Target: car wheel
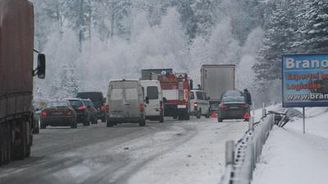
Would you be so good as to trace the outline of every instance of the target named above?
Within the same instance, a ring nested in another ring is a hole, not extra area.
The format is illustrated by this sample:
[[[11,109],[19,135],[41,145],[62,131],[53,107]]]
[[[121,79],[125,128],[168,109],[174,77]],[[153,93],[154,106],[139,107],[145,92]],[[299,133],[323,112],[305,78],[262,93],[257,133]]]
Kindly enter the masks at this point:
[[[94,119],[93,117],[92,124],[97,124],[97,118],[95,117]]]
[[[76,121],[74,122],[71,123],[71,128],[77,128],[77,122]]]
[[[39,129],[41,128],[37,127],[34,127],[33,130],[33,134],[39,134]]]
[[[106,115],[102,117],[101,120],[104,124],[106,121]]]
[[[83,125],[86,126],[90,126],[90,121],[86,121],[88,120],[84,121]]]
[[[40,128],[42,129],[46,129],[46,125],[42,123],[41,122]]]
[[[139,121],[139,126],[143,126],[141,127],[145,126],[145,119],[143,119]]]

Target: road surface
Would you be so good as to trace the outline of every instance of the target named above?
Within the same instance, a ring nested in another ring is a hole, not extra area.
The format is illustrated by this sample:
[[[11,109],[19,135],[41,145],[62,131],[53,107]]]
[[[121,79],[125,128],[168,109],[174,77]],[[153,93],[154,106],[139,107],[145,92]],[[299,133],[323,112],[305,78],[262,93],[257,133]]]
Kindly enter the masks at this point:
[[[215,119],[207,119],[203,118],[186,121],[180,121],[168,120],[164,123],[150,122],[144,127],[140,127],[136,124],[121,124],[112,128],[107,128],[103,122],[87,127],[80,126],[76,129],[62,127],[58,128],[52,127],[40,131],[39,135],[34,135],[34,143],[31,157],[21,161],[15,161],[0,168],[0,183],[9,184],[26,184],[45,183],[49,184],[106,183],[124,184],[129,183],[153,184],[164,183],[170,184],[179,183],[217,183],[224,170],[224,148],[226,140],[238,140],[247,129],[247,122],[227,121],[218,124]]]

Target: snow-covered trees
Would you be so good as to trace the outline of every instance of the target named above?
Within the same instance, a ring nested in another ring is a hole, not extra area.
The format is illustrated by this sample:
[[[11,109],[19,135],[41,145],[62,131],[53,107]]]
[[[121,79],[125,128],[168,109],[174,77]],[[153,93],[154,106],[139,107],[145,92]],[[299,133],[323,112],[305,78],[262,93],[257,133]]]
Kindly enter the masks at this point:
[[[300,17],[302,18],[304,24],[300,27],[300,32],[304,38],[304,40],[302,43],[301,47],[305,50],[312,52],[327,52],[328,50],[328,1],[322,0],[309,0],[305,1],[305,7],[306,11],[303,11]]]
[[[228,0],[82,0],[33,0],[36,8],[36,48],[46,53],[48,60],[48,79],[44,82],[39,82],[42,93],[58,93],[54,88],[59,88],[63,85],[71,89],[96,90],[104,90],[109,79],[125,77],[132,78],[138,78],[140,69],[158,67],[173,67],[176,71],[188,71],[195,80],[199,81],[199,67],[203,64],[233,63],[237,65],[238,88],[248,88],[261,94],[263,100],[267,99],[268,91],[279,93],[280,63],[281,55],[287,53],[301,53],[326,52],[328,48],[328,2],[323,0]],[[74,73],[66,79],[58,77],[63,70],[62,66]],[[273,91],[268,84],[273,81],[276,85]],[[61,80],[70,81],[66,84]],[[81,82],[74,82],[78,78]]]

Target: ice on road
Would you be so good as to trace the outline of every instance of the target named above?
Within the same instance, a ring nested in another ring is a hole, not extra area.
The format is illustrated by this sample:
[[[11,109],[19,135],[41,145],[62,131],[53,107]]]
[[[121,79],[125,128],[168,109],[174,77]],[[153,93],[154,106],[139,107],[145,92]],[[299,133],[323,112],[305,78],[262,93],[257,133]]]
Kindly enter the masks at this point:
[[[230,140],[238,140],[244,133],[249,125],[245,122],[235,121],[225,121],[221,123],[217,123],[216,119],[207,119],[203,118],[186,121],[166,121],[165,123],[149,122],[146,127],[140,127],[135,124],[121,124],[113,128],[108,128],[103,124],[87,127],[78,127],[78,129],[69,129],[53,128],[42,130],[40,135],[36,135],[31,158],[21,161],[14,162],[0,169],[0,183],[22,183],[26,184],[39,183],[57,184],[62,183],[126,183],[133,184],[138,183],[177,184],[198,183],[217,184],[224,170],[225,141]]]

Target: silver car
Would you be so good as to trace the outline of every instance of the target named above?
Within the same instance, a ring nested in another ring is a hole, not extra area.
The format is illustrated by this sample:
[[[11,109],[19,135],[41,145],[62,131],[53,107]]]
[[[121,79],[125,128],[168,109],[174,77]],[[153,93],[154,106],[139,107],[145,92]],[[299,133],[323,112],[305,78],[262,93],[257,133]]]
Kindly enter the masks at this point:
[[[141,84],[138,80],[128,80],[122,79],[124,80],[120,80],[110,81],[107,96],[108,102],[108,108],[107,127],[111,127],[117,123],[134,122],[139,123],[139,126],[145,126],[145,114],[144,95]]]

